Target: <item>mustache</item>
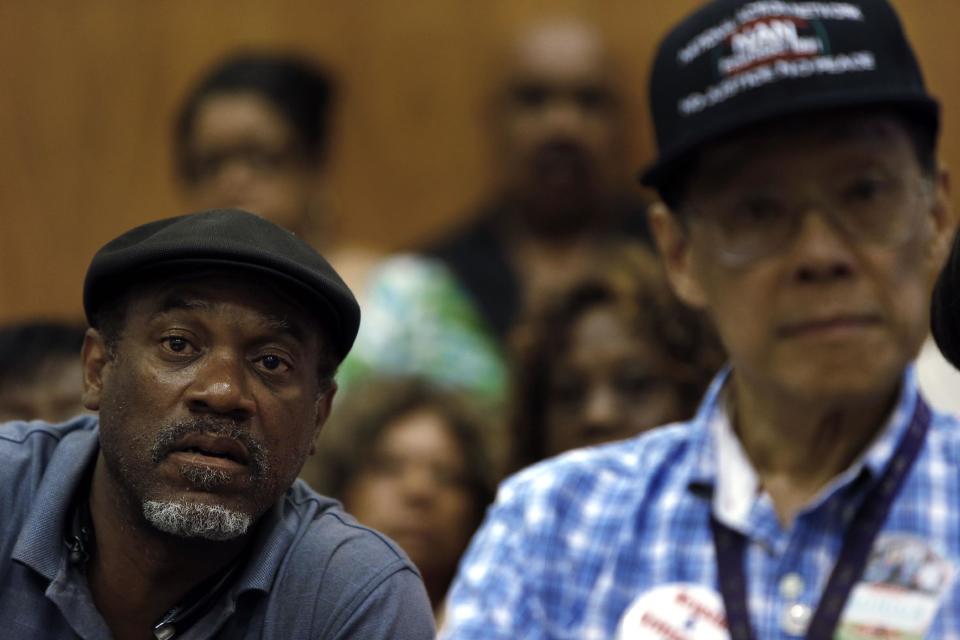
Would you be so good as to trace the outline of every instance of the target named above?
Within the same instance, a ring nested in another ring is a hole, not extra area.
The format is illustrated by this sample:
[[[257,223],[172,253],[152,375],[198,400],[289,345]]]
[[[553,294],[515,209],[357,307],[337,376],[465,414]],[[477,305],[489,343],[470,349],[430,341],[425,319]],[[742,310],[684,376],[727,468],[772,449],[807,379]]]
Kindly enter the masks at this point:
[[[191,434],[206,434],[226,437],[237,441],[244,445],[249,455],[248,465],[253,478],[263,477],[268,469],[268,460],[266,451],[262,444],[253,437],[241,421],[225,417],[201,417],[195,419],[166,424],[160,427],[155,436],[151,449],[151,460],[156,464],[176,450],[176,443]]]

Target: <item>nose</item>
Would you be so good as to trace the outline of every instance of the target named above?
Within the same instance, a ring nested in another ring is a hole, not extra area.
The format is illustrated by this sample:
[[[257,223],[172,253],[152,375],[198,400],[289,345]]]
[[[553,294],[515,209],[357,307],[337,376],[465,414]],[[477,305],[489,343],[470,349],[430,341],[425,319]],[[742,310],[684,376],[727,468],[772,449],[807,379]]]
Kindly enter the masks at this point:
[[[550,102],[546,108],[545,119],[548,129],[557,135],[574,136],[582,129],[584,120],[584,111],[575,100],[570,97],[558,98]]]
[[[585,428],[590,432],[599,433],[613,432],[619,429],[620,423],[620,417],[619,404],[616,393],[610,384],[599,384],[589,389],[583,411],[583,420]]]
[[[221,165],[213,180],[213,189],[221,203],[219,206],[234,205],[243,201],[255,184],[257,177],[256,173],[250,163],[241,158],[229,158]]]
[[[436,494],[436,483],[431,469],[425,465],[409,464],[400,479],[402,495],[409,504],[427,505],[431,503]]]
[[[840,228],[822,210],[810,209],[803,213],[792,247],[792,252],[796,259],[793,274],[796,281],[804,283],[819,283],[848,278],[855,272],[855,258],[850,240]]]
[[[256,406],[250,388],[244,359],[234,354],[216,350],[210,352],[198,366],[195,376],[186,392],[186,401],[191,411],[228,416],[238,420],[244,420],[255,414]]]

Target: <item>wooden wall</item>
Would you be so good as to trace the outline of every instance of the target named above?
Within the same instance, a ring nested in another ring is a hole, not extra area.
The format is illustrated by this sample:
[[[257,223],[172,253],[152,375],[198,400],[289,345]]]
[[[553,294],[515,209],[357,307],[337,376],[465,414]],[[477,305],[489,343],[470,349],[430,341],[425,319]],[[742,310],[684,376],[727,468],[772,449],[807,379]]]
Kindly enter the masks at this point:
[[[633,123],[630,162],[639,167],[652,153],[643,99],[650,57],[664,29],[696,3],[689,0],[155,0],[1,0],[0,17],[0,321],[37,315],[79,317],[81,279],[91,256],[102,243],[135,224],[183,212],[171,179],[170,134],[172,113],[189,85],[212,60],[241,45],[274,46],[302,51],[324,61],[341,78],[342,90],[329,194],[341,239],[386,250],[404,248],[457,221],[489,183],[488,155],[480,114],[493,77],[494,53],[517,28],[541,16],[576,15],[594,21],[606,34],[619,57]],[[960,4],[954,0],[898,0],[933,91],[945,101],[944,157],[950,165],[960,166],[960,84],[954,79],[960,65]]]

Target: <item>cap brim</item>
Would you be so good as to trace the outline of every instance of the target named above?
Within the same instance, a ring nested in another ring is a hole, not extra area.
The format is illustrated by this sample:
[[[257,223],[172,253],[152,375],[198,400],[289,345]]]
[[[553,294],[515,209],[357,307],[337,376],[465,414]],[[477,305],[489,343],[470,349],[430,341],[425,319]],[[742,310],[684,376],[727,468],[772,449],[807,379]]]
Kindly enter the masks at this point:
[[[353,340],[344,328],[347,324],[338,311],[338,305],[330,299],[329,293],[310,287],[302,281],[270,266],[218,258],[176,258],[153,263],[126,271],[122,275],[98,279],[96,286],[87,291],[85,302],[88,320],[94,329],[98,310],[111,298],[117,298],[133,286],[153,278],[167,278],[186,272],[195,272],[202,269],[218,269],[258,274],[288,289],[302,293],[305,297],[299,300],[310,300],[312,304],[304,308],[314,316],[319,324],[324,325],[334,339],[338,358],[342,359],[350,350]]]
[[[689,160],[692,153],[703,147],[737,131],[769,122],[774,119],[788,116],[857,107],[890,107],[914,114],[918,121],[931,127],[936,134],[940,125],[940,106],[936,100],[926,95],[903,96],[902,92],[874,93],[866,100],[860,91],[860,95],[853,93],[838,93],[831,96],[812,95],[807,98],[799,97],[788,104],[774,106],[766,105],[751,111],[739,111],[736,118],[719,122],[708,129],[700,129],[688,140],[677,141],[649,167],[638,176],[639,183],[654,188],[668,180]]]

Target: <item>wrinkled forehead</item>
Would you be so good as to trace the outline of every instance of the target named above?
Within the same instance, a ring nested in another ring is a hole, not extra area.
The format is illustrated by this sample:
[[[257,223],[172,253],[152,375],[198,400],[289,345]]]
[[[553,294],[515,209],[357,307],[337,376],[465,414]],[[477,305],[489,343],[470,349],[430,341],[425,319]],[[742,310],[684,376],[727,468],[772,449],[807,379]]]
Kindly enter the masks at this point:
[[[294,290],[281,283],[257,273],[216,269],[210,269],[150,278],[132,288],[127,301],[127,311],[137,309],[151,315],[181,311],[214,312],[227,308],[239,308],[244,320],[256,322],[266,328],[291,335],[305,344],[318,340],[317,322]]]
[[[550,84],[575,82],[606,85],[610,83],[609,56],[599,33],[585,24],[574,21],[557,21],[541,24],[527,31],[514,42],[506,64],[508,83],[524,82]]]

